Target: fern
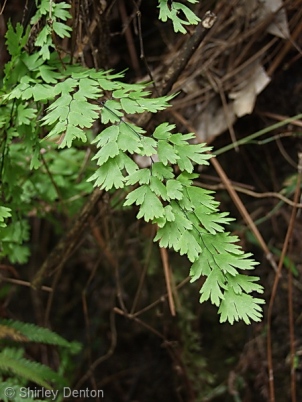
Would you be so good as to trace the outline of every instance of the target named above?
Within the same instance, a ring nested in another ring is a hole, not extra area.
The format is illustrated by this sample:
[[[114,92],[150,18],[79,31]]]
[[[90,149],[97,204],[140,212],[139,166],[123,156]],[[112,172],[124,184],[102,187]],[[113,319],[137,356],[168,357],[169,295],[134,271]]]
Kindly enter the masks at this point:
[[[68,348],[71,353],[78,353],[80,346],[77,342],[69,342],[54,332],[46,328],[39,327],[33,324],[27,323],[22,322],[14,320],[6,320],[2,319],[0,322],[1,323],[0,330],[0,339],[2,338],[2,334],[5,329],[11,329],[15,330],[15,336],[19,335],[23,337],[23,341],[31,342],[35,342],[58,346]]]
[[[159,242],[160,247],[170,248],[182,255],[186,255],[192,264],[190,274],[193,282],[204,276],[205,281],[200,290],[200,302],[208,300],[218,307],[221,322],[228,321],[232,323],[242,319],[248,324],[252,321],[259,321],[262,315],[261,308],[262,300],[253,297],[253,292],[262,293],[264,289],[257,283],[258,278],[241,274],[246,270],[252,270],[256,264],[251,255],[244,253],[237,244],[238,238],[227,233],[225,227],[231,220],[226,213],[221,213],[212,193],[194,185],[194,180],[197,176],[194,172],[194,165],[208,165],[211,148],[203,144],[193,144],[194,134],[175,133],[175,126],[165,122],[158,125],[151,134],[130,121],[133,115],[149,112],[156,113],[167,108],[173,96],[151,98],[146,84],[129,84],[122,82],[123,74],[110,71],[97,71],[70,64],[68,58],[60,60],[51,37],[55,34],[60,37],[69,36],[70,29],[65,23],[69,16],[69,5],[64,2],[58,3],[42,0],[37,12],[31,23],[36,24],[40,18],[46,18],[48,22],[39,34],[35,42],[37,52],[31,55],[23,49],[29,35],[18,25],[15,30],[10,26],[7,33],[8,49],[13,57],[6,67],[1,107],[7,117],[2,119],[2,127],[8,127],[2,155],[6,155],[14,149],[13,138],[20,137],[32,169],[40,167],[40,149],[58,142],[58,155],[68,148],[73,149],[74,144],[87,142],[96,146],[97,150],[92,159],[96,169],[87,181],[106,191],[121,189],[127,190],[124,207],[136,206],[138,219],[143,219],[156,225],[158,229],[154,240]],[[159,0],[160,20],[172,19],[175,31],[185,32],[185,25],[198,23],[199,19],[182,3]],[[8,189],[7,198],[21,199],[25,191],[13,186],[10,174],[20,169],[19,165],[4,158],[4,182]],[[150,168],[140,168],[133,158],[135,154],[150,158]],[[90,131],[98,119],[102,124],[102,129],[93,139]],[[10,125],[11,119],[19,124],[18,132]],[[7,209],[1,209],[3,218],[7,218]],[[12,239],[12,232],[5,238]],[[12,68],[16,71],[12,77]]]
[[[28,359],[24,357],[24,350],[19,347],[4,347],[0,354],[0,373],[6,376],[6,381],[0,385],[0,394],[1,400],[9,400],[6,390],[9,388],[14,394],[14,400],[19,400],[20,394],[20,387],[32,382],[51,391],[53,384],[56,388],[65,386],[67,384],[62,374],[56,372],[44,365]],[[32,324],[11,320],[1,320],[0,329],[0,339],[8,339],[17,343],[34,342],[49,344],[69,349],[70,353],[78,353],[81,345],[76,342],[69,342],[55,333],[47,329],[36,326]],[[32,401],[29,397],[28,401]]]
[[[184,4],[175,1],[163,0],[159,0],[159,4],[158,6],[160,11],[159,14],[159,19],[164,22],[171,20],[173,24],[173,28],[175,32],[180,32],[185,34],[187,32],[184,26],[189,25],[196,25],[200,20],[192,10]],[[193,4],[198,2],[198,0],[187,0],[188,2]],[[180,15],[183,15],[182,19]]]
[[[5,219],[9,218],[11,215],[11,209],[7,207],[1,206],[0,207],[0,227],[5,227],[8,225],[5,223]]]
[[[23,358],[21,353],[23,353],[21,349],[17,350],[14,348],[5,348],[0,354],[0,372],[20,377],[28,381],[31,381],[39,385],[48,389],[51,389],[50,383],[56,383],[56,385],[64,385],[65,381],[62,377],[48,367],[39,363]]]

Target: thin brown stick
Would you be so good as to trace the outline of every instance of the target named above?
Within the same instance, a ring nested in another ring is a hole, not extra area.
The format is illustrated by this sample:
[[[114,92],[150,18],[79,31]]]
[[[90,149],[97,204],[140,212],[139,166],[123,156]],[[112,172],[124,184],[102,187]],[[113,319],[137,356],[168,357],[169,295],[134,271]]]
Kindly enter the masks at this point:
[[[6,283],[11,283],[15,285],[18,285],[27,287],[31,287],[31,283],[26,281],[20,280],[18,279],[8,278],[1,276],[1,281],[8,282]],[[41,290],[45,291],[52,294],[53,290],[51,287],[46,286],[41,286]]]
[[[275,271],[277,270],[277,266],[273,258],[273,256],[269,250],[263,238],[248,212],[242,202],[237,193],[233,187],[229,179],[222,168],[220,164],[216,158],[211,158],[211,162],[222,181],[226,187],[229,193],[241,215],[252,231],[257,239],[260,245],[264,252],[267,259]]]
[[[154,241],[150,240],[146,257],[146,261],[143,267],[142,273],[141,273],[138,286],[136,292],[132,306],[130,310],[130,312],[132,315],[135,311],[141,295],[143,285],[147,272],[148,266],[148,262],[149,262],[151,258],[151,254],[152,250],[153,242]],[[152,228],[155,229],[155,227]]]
[[[224,113],[228,128],[231,138],[232,141],[234,145],[234,149],[235,149],[237,153],[239,151],[239,147],[236,144],[237,140],[234,128],[230,118],[230,114],[229,112],[227,100],[225,94],[221,85],[220,84],[218,85],[220,97],[222,102]]]
[[[156,95],[164,96],[169,93],[179,77],[186,67],[189,61],[198,47],[204,39],[208,31],[214,24],[216,19],[216,15],[212,12],[208,11],[204,16],[201,22],[200,22],[192,36],[187,40],[177,56],[176,55],[175,59],[168,69],[162,80],[162,82],[157,91],[155,91],[159,93]],[[147,126],[151,118],[152,114],[150,113],[146,113],[141,116],[138,120],[137,124],[140,126]]]
[[[162,94],[168,94],[184,69],[187,65],[192,56],[205,37],[208,31],[214,24],[217,16],[213,13],[208,11],[204,16],[202,20],[198,25],[194,33],[186,43],[177,56],[165,75],[162,82]]]
[[[145,312],[150,310],[156,306],[161,303],[168,297],[168,293],[167,293],[163,295],[158,299],[148,305],[135,313],[132,314],[133,317],[137,317]],[[181,288],[190,281],[190,277],[188,276],[181,282],[177,285],[175,287],[176,290]]]
[[[165,340],[165,338],[163,334],[162,334],[158,331],[145,322],[141,320],[135,316],[124,311],[116,307],[112,310],[116,313],[121,315],[138,323],[160,338]]]
[[[269,112],[262,112],[258,114],[262,115],[260,116],[265,116],[269,117],[278,121],[283,121],[289,118],[289,116],[282,115]],[[302,121],[300,120],[292,120],[291,123],[293,125],[295,125],[299,127],[302,127]]]
[[[298,203],[296,204],[291,200],[279,193],[275,192],[270,192],[258,193],[249,189],[247,189],[243,187],[235,185],[231,183],[235,191],[243,193],[255,198],[276,198],[291,206],[295,206],[297,208],[302,208],[302,203]],[[206,184],[202,184],[202,187],[208,189],[213,190],[226,189],[226,184],[210,185]]]
[[[64,264],[71,254],[86,226],[89,217],[93,211],[96,204],[102,196],[102,192],[98,189],[95,189],[90,196],[76,220],[68,232],[66,236],[61,239],[50,253],[33,279],[31,286],[35,289],[40,288],[44,277],[48,275],[55,268],[56,271],[58,271],[62,268]]]
[[[75,389],[80,389],[82,385],[87,379],[93,375],[93,372],[97,367],[98,366],[109,358],[110,358],[112,354],[113,354],[116,347],[117,341],[117,334],[115,322],[115,312],[112,310],[110,314],[110,321],[111,339],[111,343],[109,348],[106,354],[101,356],[94,361],[89,368],[89,369],[85,375],[81,378],[75,386]]]
[[[125,36],[129,53],[131,61],[132,66],[137,76],[141,76],[140,66],[138,57],[136,51],[133,39],[133,37],[129,24],[127,24],[128,18],[124,0],[120,0],[118,3],[119,10],[123,24],[125,27]]]
[[[3,12],[7,2],[7,0],[5,0],[2,7],[0,11],[0,15],[2,15]]]
[[[141,13],[137,5],[137,17],[138,33],[140,48],[140,58],[143,62],[145,66],[147,72],[151,80],[152,86],[153,84],[154,91],[157,96],[160,96],[159,93],[157,86],[152,73],[149,66],[145,56],[143,40],[141,22]]]
[[[168,259],[168,254],[166,249],[161,247],[160,248],[160,252],[162,260],[164,271],[165,278],[168,296],[168,299],[170,311],[172,316],[176,315],[175,307],[172,290],[171,281],[171,272]]]
[[[268,364],[269,386],[269,390],[270,402],[275,402],[274,378],[273,369],[272,344],[271,321],[272,317],[272,313],[274,302],[276,295],[278,285],[281,274],[283,263],[293,231],[296,216],[297,212],[297,208],[294,206],[292,209],[291,215],[288,228],[284,242],[274,282],[268,308],[267,327],[267,356]],[[298,203],[299,198],[301,181],[302,171],[302,155],[299,154],[298,178],[295,192],[293,202]]]
[[[288,41],[285,42],[285,44],[282,49],[278,53],[275,59],[271,65],[270,66],[267,72],[268,76],[272,76],[275,71],[281,63],[283,59],[284,59],[286,55],[294,45],[294,41],[298,39],[302,32],[302,27],[301,20],[302,10],[300,10],[295,17],[297,21],[297,24],[291,36]]]

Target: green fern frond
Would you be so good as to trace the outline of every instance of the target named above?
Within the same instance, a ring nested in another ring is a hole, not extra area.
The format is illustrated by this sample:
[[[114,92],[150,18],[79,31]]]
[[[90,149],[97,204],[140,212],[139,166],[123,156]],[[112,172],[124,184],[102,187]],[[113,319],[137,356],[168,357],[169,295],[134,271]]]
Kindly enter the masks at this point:
[[[0,153],[5,156],[2,172],[4,182],[8,189],[6,197],[20,200],[14,208],[19,211],[19,207],[28,196],[17,183],[21,165],[25,170],[27,154],[31,161],[30,168],[39,167],[40,149],[50,143],[59,144],[59,148],[70,148],[77,142],[95,144],[97,149],[92,159],[94,171],[89,174],[89,179],[95,186],[108,191],[132,186],[127,193],[124,205],[137,207],[137,218],[154,223],[158,229],[155,239],[161,247],[170,248],[182,255],[186,255],[192,264],[190,274],[193,282],[202,276],[206,279],[200,291],[200,302],[209,300],[218,307],[222,321],[234,322],[242,318],[246,323],[260,320],[262,300],[252,297],[253,292],[262,293],[262,287],[257,284],[258,278],[242,275],[244,271],[253,269],[256,264],[249,253],[244,253],[236,243],[238,239],[226,232],[225,226],[231,221],[227,214],[219,212],[219,204],[214,198],[213,193],[195,186],[193,181],[197,176],[193,172],[196,165],[209,165],[211,148],[203,144],[193,144],[194,134],[173,133],[175,126],[166,122],[156,127],[153,133],[146,133],[144,129],[130,121],[137,113],[156,113],[167,108],[174,95],[155,98],[151,97],[147,84],[129,84],[123,82],[123,73],[90,69],[64,61],[57,54],[53,36],[70,37],[70,27],[66,24],[69,14],[70,5],[63,1],[53,2],[41,0],[36,14],[30,23],[35,24],[41,19],[49,21],[38,34],[35,43],[38,52],[30,55],[24,49],[28,35],[20,25],[14,29],[10,25],[6,37],[12,59],[5,69],[4,88],[0,106],[6,118],[0,117],[0,129],[4,129],[8,139]],[[171,19],[175,31],[186,32],[185,25],[198,23],[199,19],[185,3],[175,1],[159,0],[160,18],[163,22]],[[5,321],[1,324],[9,326],[32,341],[47,343],[72,348],[71,344],[46,329],[37,328],[28,324]],[[3,255],[14,255],[16,248],[29,238],[29,224],[18,219],[15,223],[12,215],[12,223],[3,229],[2,244],[6,246]],[[149,168],[141,168],[136,161],[135,154],[149,159]],[[3,225],[10,212],[2,208],[0,212],[0,225]],[[47,196],[39,198],[50,203],[56,199],[56,194],[46,192]],[[101,127],[95,139],[91,138],[95,127]],[[27,259],[18,248],[18,261]],[[26,202],[27,208],[22,211],[24,217],[28,214],[30,202]],[[12,150],[19,150],[12,159]],[[193,5],[197,0],[187,0]],[[22,160],[24,149],[27,153]],[[19,141],[12,141],[17,136]]]
[[[48,367],[37,362],[31,361],[22,357],[20,357],[20,353],[15,349],[9,348],[5,348],[0,354],[0,371],[7,374],[17,376],[26,380],[34,382],[39,385],[48,389],[52,389],[51,384],[59,384],[64,385],[65,381],[62,377]]]
[[[159,0],[159,3],[158,7],[160,11],[159,15],[159,19],[164,22],[171,20],[173,24],[174,32],[180,32],[184,34],[187,32],[184,26],[189,25],[196,25],[200,20],[194,12],[188,7],[186,5],[176,1],[169,2],[168,0]],[[187,0],[191,3],[196,3],[198,0]]]
[[[78,353],[81,347],[80,343],[74,342],[69,342],[54,332],[49,330],[50,329],[40,327],[33,324],[27,323],[22,322],[9,319],[1,319],[0,321],[1,327],[5,327],[10,328],[16,330],[19,334],[23,336],[29,341],[47,344],[64,347],[69,349],[73,353]]]

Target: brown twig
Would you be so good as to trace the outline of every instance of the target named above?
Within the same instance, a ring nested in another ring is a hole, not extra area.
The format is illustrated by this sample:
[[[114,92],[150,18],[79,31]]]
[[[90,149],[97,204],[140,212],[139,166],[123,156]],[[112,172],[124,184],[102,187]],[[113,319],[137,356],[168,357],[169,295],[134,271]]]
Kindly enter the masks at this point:
[[[136,76],[141,76],[140,66],[139,61],[135,47],[132,33],[130,27],[128,23],[128,18],[124,0],[120,0],[118,3],[119,10],[124,27],[125,27],[124,32],[131,61],[132,66],[136,74]]]
[[[48,275],[55,268],[56,272],[62,269],[64,264],[71,254],[86,226],[89,217],[94,209],[96,204],[102,196],[102,192],[98,189],[95,189],[90,196],[79,215],[72,226],[67,233],[65,237],[60,240],[46,259],[39,270],[36,274],[31,284],[34,289],[40,288],[44,277]]]
[[[231,184],[235,191],[243,193],[255,198],[276,198],[291,206],[295,206],[297,208],[302,208],[302,203],[298,203],[296,204],[292,201],[286,197],[279,193],[275,192],[268,192],[258,193],[249,189],[236,185],[234,185],[232,181]],[[224,190],[226,189],[226,185],[222,183],[217,185],[202,184],[202,186],[201,187],[212,190],[219,190],[223,189]]]
[[[216,15],[212,12],[208,11],[204,16],[202,20],[197,27],[195,31],[191,37],[185,43],[183,47],[175,57],[175,61],[171,64],[167,71],[164,75],[161,84],[157,90],[157,95],[164,96],[169,93],[179,77],[186,67],[189,61],[198,47],[201,43],[205,37],[208,31],[214,24],[216,19]],[[137,124],[140,126],[146,126],[150,120],[152,115],[151,113],[146,113],[138,120]]]
[[[0,15],[2,15],[3,12],[7,2],[7,0],[5,0],[2,7],[0,11]]]
[[[132,314],[133,317],[137,317],[145,312],[150,310],[156,306],[161,303],[167,298],[168,298],[168,293],[165,293],[159,298],[145,307],[135,313]],[[177,285],[175,287],[176,291],[177,290],[181,288],[190,281],[190,277],[188,276],[181,282]]]
[[[175,307],[172,290],[171,281],[171,272],[169,264],[167,249],[160,247],[160,252],[162,260],[164,271],[165,278],[168,296],[168,299],[170,311],[172,316],[176,315]]]
[[[245,221],[253,232],[259,243],[264,252],[267,259],[275,271],[278,269],[272,255],[267,246],[263,238],[255,224],[232,185],[229,179],[216,158],[211,158],[211,162],[222,181],[226,187],[237,208]]]
[[[136,310],[141,294],[144,281],[147,273],[148,265],[148,264],[151,259],[151,254],[152,250],[153,242],[151,239],[148,246],[148,249],[146,255],[145,263],[143,267],[142,272],[139,279],[139,283],[137,288],[130,312],[132,314],[134,314]],[[155,230],[155,226],[154,225],[153,230]],[[152,236],[153,238],[154,236],[154,232]]]
[[[208,31],[214,24],[217,16],[213,13],[208,11],[204,16],[202,20],[198,25],[194,33],[185,44],[178,54],[175,58],[174,61],[163,78],[162,83],[162,87],[161,94],[164,95],[169,93],[182,72],[184,70],[192,56],[205,37]]]
[[[109,358],[113,354],[116,347],[117,341],[117,334],[115,320],[115,312],[112,310],[110,314],[110,321],[111,339],[111,343],[109,348],[106,354],[101,356],[94,361],[89,368],[89,369],[85,375],[81,378],[75,386],[75,389],[80,389],[82,385],[88,378],[92,376],[94,371],[97,367],[98,366]]]
[[[298,39],[302,32],[302,27],[301,20],[302,10],[301,8],[297,14],[294,18],[296,19],[296,26],[290,38],[285,43],[283,47],[278,53],[276,57],[271,64],[267,72],[268,76],[272,76],[280,64],[292,47],[296,47],[294,41]]]

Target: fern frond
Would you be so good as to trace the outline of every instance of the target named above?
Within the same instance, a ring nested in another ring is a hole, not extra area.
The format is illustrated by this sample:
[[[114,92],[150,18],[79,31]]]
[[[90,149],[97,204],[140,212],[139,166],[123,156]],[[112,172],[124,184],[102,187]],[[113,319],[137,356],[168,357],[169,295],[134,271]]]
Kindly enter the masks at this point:
[[[81,347],[79,343],[75,342],[69,342],[54,332],[49,330],[50,329],[40,327],[33,324],[27,323],[22,322],[9,319],[0,319],[1,328],[5,328],[15,330],[21,336],[25,337],[26,340],[29,341],[47,344],[64,347],[69,349],[73,353],[77,353]]]
[[[52,388],[50,384],[59,384],[64,385],[65,381],[62,377],[48,367],[37,362],[34,362],[19,356],[20,355],[16,356],[16,349],[6,348],[0,353],[0,370],[2,373],[6,373],[10,375],[14,375],[36,383],[37,384],[48,389]]]

